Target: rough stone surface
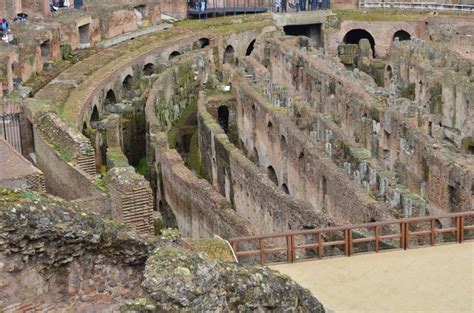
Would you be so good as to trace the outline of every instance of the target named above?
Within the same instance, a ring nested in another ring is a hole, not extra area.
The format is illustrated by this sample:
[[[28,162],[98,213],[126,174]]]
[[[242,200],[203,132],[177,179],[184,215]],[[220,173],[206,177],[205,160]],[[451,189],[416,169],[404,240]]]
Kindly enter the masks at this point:
[[[300,287],[286,276],[267,268],[244,266],[210,260],[203,255],[174,248],[158,248],[147,262],[142,287],[149,297],[147,305],[154,306],[156,311],[231,312],[268,312],[272,311],[289,312],[324,312],[323,306],[306,290]],[[122,307],[122,311],[135,310],[140,312],[143,308],[143,304],[136,303]]]

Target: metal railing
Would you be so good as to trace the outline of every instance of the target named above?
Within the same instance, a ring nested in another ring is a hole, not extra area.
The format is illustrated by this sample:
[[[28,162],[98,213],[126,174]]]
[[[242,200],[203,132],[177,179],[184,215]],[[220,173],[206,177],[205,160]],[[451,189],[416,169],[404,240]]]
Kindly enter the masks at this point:
[[[388,243],[395,240],[399,241],[399,249],[407,249],[411,247],[410,240],[421,237],[425,237],[418,246],[435,245],[437,234],[454,234],[453,241],[463,243],[466,231],[474,230],[474,210],[469,212],[457,213],[439,216],[420,217],[381,222],[306,230],[277,234],[242,237],[237,237],[229,239],[235,254],[240,261],[242,257],[257,256],[260,264],[264,265],[267,261],[267,254],[286,253],[286,262],[291,263],[297,260],[297,251],[312,249],[318,252],[313,256],[320,259],[325,256],[324,249],[330,247],[343,246],[344,256],[350,256],[359,252],[353,249],[355,244],[366,243],[373,244],[373,252],[377,253],[382,250],[382,244],[385,250],[398,249],[397,245],[392,245]],[[238,250],[239,243],[256,244],[257,249],[247,250]],[[285,242],[283,246],[278,246],[265,247],[265,243],[271,240]],[[358,230],[373,231],[374,236],[360,236]],[[448,219],[449,227],[443,228],[439,220]],[[339,233],[343,236],[333,236],[333,240],[328,240],[334,233]],[[312,242],[307,242],[308,236],[317,239]],[[472,224],[466,225],[467,218]],[[354,234],[358,234],[358,238],[354,238]],[[305,239],[304,243],[296,243]],[[410,230],[411,227],[419,229]]]
[[[389,1],[367,0],[359,0],[359,8],[364,9],[375,9],[379,8],[384,9],[391,8],[395,9],[414,10],[428,10],[451,11],[474,12],[474,5],[470,4],[461,4],[463,3],[456,4],[446,3],[428,2],[400,1]]]

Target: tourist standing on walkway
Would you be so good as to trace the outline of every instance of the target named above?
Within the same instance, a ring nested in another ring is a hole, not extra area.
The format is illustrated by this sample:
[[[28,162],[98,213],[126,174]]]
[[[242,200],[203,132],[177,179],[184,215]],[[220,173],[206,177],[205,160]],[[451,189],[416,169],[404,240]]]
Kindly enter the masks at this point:
[[[281,0],[276,0],[275,3],[275,9],[277,13],[279,13],[281,9]]]
[[[282,12],[285,12],[286,14],[287,10],[287,0],[281,0],[282,8]]]
[[[300,9],[301,11],[305,11],[306,9],[306,1],[308,0],[300,0]]]
[[[3,34],[7,33],[9,28],[9,25],[6,19],[4,18],[3,17],[1,24],[1,30]]]
[[[311,9],[312,11],[317,10],[317,0],[311,0]]]

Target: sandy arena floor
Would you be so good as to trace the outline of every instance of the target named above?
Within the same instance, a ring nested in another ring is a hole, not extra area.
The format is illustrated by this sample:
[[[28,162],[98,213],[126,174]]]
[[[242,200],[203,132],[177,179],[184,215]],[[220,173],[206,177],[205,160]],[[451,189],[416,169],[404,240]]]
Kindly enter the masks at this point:
[[[309,289],[323,304],[326,308],[337,313],[350,312],[375,312],[379,313],[390,312],[413,312],[474,313],[474,242],[467,242],[462,244],[455,244],[402,251],[392,251],[375,254],[370,254],[302,262],[294,264],[275,265],[270,267],[290,276],[303,286]]]

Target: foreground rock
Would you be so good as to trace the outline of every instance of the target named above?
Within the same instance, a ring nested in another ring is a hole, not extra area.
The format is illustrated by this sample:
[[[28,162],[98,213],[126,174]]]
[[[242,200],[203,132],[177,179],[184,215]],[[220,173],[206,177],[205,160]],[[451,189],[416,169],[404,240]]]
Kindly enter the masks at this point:
[[[258,312],[267,311],[302,312],[324,312],[323,306],[312,296],[308,290],[302,288],[288,277],[270,269],[266,268],[247,266],[241,266],[231,263],[223,263],[209,259],[204,255],[181,249],[172,248],[158,248],[147,261],[142,286],[148,297],[148,301],[139,301],[133,304],[122,307],[122,311],[174,311],[213,312]]]
[[[247,267],[213,260],[206,255],[185,249],[171,239],[152,237],[140,237],[125,231],[123,226],[112,220],[106,220],[67,202],[51,197],[29,192],[16,192],[0,189],[0,309],[15,303],[52,305],[54,309],[70,312],[110,312],[119,310],[125,311],[240,311],[324,312],[322,305],[307,291],[285,276],[268,269],[256,267]]]

